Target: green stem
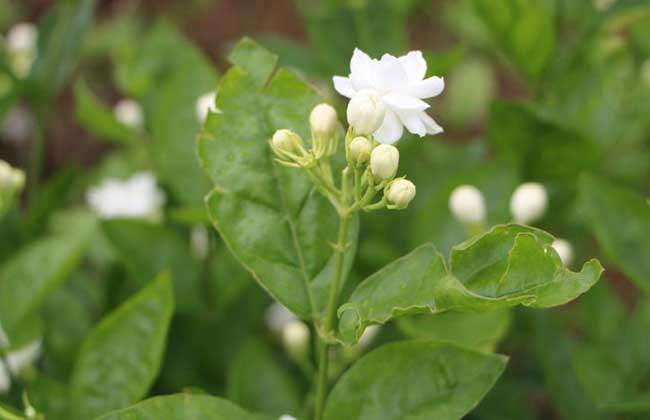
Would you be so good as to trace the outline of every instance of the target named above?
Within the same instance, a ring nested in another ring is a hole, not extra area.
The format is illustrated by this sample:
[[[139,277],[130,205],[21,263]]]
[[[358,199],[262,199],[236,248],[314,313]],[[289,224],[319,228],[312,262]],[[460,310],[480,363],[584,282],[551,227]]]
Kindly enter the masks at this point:
[[[315,420],[321,420],[327,394],[329,357],[330,345],[328,341],[333,333],[338,298],[340,286],[343,275],[343,271],[345,252],[347,248],[347,242],[350,214],[349,210],[339,213],[340,221],[337,242],[335,246],[335,270],[333,282],[330,286],[328,301],[326,309],[326,313],[323,325],[323,333],[327,338],[322,341],[319,353],[316,397],[315,406]],[[342,171],[342,200],[344,207],[348,207],[349,189],[349,182],[350,168],[348,167]]]

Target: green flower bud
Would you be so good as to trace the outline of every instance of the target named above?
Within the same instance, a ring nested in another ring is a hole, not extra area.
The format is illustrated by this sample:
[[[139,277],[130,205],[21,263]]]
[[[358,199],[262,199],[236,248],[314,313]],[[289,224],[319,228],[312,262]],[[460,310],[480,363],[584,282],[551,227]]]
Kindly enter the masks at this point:
[[[406,208],[416,195],[416,187],[412,182],[403,178],[393,180],[386,189],[386,198],[389,203],[389,208],[403,209]]]
[[[399,163],[399,153],[396,147],[391,145],[381,144],[372,150],[370,158],[370,163],[371,171],[374,177],[382,181],[388,180],[394,177],[397,171]]]
[[[349,145],[349,154],[350,160],[354,163],[359,164],[363,164],[367,163],[370,157],[372,150],[372,145],[370,141],[365,137],[360,136],[354,138]]]

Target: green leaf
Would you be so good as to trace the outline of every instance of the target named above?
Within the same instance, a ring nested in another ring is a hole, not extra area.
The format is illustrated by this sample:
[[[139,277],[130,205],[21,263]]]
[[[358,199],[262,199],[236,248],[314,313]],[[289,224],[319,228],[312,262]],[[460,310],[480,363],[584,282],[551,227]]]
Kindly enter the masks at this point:
[[[504,356],[480,353],[449,344],[414,341],[407,341],[385,345],[363,357],[345,373],[333,389],[327,402],[324,420],[354,419],[358,420],[421,419],[451,420],[460,419],[474,408],[494,384],[505,368],[506,360]]]
[[[148,286],[101,321],[85,341],[73,372],[71,382],[71,402],[72,418],[79,420],[89,419],[111,410],[122,408],[134,403],[144,397],[157,376],[161,364],[168,329],[173,310],[173,295],[171,283],[167,275],[161,275]]]
[[[188,420],[192,419],[209,420],[262,420],[262,417],[248,413],[234,404],[226,400],[205,395],[179,394],[175,395],[151,398],[131,407],[101,416],[95,420]]]
[[[254,81],[257,86],[261,86],[265,84],[271,74],[277,66],[278,56],[263,48],[252,39],[245,37],[238,42],[229,55],[228,58],[233,65],[238,66],[247,72]]]
[[[340,319],[340,338],[347,344],[355,343],[368,324],[382,324],[397,316],[425,312],[436,313],[454,309],[481,311],[500,309],[520,304],[540,308],[562,305],[574,299],[586,291],[598,281],[603,267],[595,260],[587,262],[579,273],[573,272],[564,267],[560,259],[551,246],[552,236],[540,230],[517,225],[502,225],[452,248],[449,270],[443,258],[432,245],[423,245],[405,256],[389,264],[363,281],[352,294],[348,302],[341,306],[338,311]]]
[[[216,105],[223,112],[211,114],[199,139],[199,154],[203,166],[216,187],[206,200],[210,218],[231,251],[269,293],[304,319],[319,317],[324,310],[329,282],[333,279],[334,259],[331,244],[336,241],[338,218],[328,201],[317,192],[307,177],[301,172],[275,164],[267,141],[276,129],[289,127],[307,139],[309,113],[320,98],[312,89],[291,72],[280,69],[264,87],[260,88],[257,79],[239,66],[233,66],[221,81]],[[351,245],[345,263],[345,274],[349,271],[354,257],[359,222],[355,217],[350,223],[348,240]],[[269,66],[275,60],[267,56]]]
[[[229,366],[227,390],[227,398],[247,409],[279,416],[283,414],[291,414],[295,415],[299,412],[301,400],[296,383],[287,370],[276,362],[270,349],[262,342],[253,339],[246,343],[239,351],[236,357]],[[273,394],[273,398],[268,397]]]
[[[650,302],[646,300],[639,305],[630,319],[622,321],[618,329],[618,333],[606,340],[587,343],[580,346],[573,356],[573,361],[577,375],[586,391],[596,405],[608,411],[623,412],[650,412],[650,354],[648,350],[649,341],[647,332],[650,328]]]
[[[183,312],[194,311],[204,306],[204,301],[202,296],[200,268],[190,253],[190,237],[184,238],[176,232],[162,225],[150,223],[146,221],[129,219],[115,219],[102,222],[103,231],[117,253],[118,257],[127,268],[133,280],[140,286],[156,276],[162,271],[169,270],[171,274],[174,288],[175,306],[177,310]]]
[[[580,200],[592,230],[595,234],[599,244],[610,259],[622,270],[640,287],[646,291],[650,291],[650,260],[647,255],[650,248],[650,206],[645,198],[631,190],[619,187],[603,179],[590,176],[583,176],[580,183]]]
[[[95,4],[95,0],[65,0],[57,3],[57,7],[44,26],[39,37],[39,49],[41,53],[34,64],[33,75],[43,89],[51,95],[55,94],[63,87],[74,70],[79,60],[85,35],[92,23]]]
[[[75,84],[74,92],[75,94],[75,108],[76,118],[82,126],[103,140],[118,143],[129,143],[133,141],[137,138],[137,134],[128,127],[119,122],[114,115],[113,110],[103,104],[100,100],[89,88],[85,82],[80,81]]]
[[[86,244],[86,237],[82,235],[66,236],[60,235],[37,240],[19,251],[0,268],[0,320],[3,327],[8,333],[11,339],[12,332],[38,310],[49,295],[61,285],[76,266],[80,259]]]
[[[400,319],[397,324],[400,330],[409,338],[451,342],[466,347],[482,350],[488,350],[494,347],[507,333],[510,325],[511,315],[510,310],[496,310],[491,312],[479,313],[450,311],[438,314],[417,315]]]
[[[473,0],[477,14],[491,34],[497,45],[510,60],[527,76],[534,78],[538,77],[544,71],[553,55],[555,47],[555,26],[552,13],[543,2],[531,0]]]

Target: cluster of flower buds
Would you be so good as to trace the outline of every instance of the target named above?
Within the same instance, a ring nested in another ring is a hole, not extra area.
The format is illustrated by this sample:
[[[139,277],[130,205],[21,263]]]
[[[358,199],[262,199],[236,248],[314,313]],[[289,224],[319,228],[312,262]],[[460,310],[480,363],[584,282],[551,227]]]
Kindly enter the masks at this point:
[[[9,31],[6,37],[6,49],[10,65],[15,75],[20,78],[26,78],[31,70],[32,66],[36,59],[37,55],[37,51],[38,29],[34,24],[25,22],[15,24]]]
[[[410,181],[402,177],[396,178],[399,165],[399,151],[395,146],[387,144],[379,144],[372,135],[382,123],[385,111],[383,103],[371,93],[359,92],[348,104],[347,115],[350,126],[345,137],[345,154],[348,166],[343,173],[341,189],[335,186],[329,159],[337,151],[340,128],[336,112],[329,104],[319,104],[313,109],[309,119],[312,137],[310,148],[297,133],[287,129],[278,129],[270,140],[270,144],[278,162],[288,167],[305,169],[316,186],[326,195],[339,211],[343,209],[373,211],[381,208],[396,209],[405,209],[413,199],[416,193],[415,185]],[[373,204],[372,201],[379,191],[383,191],[383,197]]]
[[[15,199],[21,192],[25,184],[25,176],[22,170],[14,168],[6,162],[0,159],[0,216],[2,216],[9,208],[13,203]]]

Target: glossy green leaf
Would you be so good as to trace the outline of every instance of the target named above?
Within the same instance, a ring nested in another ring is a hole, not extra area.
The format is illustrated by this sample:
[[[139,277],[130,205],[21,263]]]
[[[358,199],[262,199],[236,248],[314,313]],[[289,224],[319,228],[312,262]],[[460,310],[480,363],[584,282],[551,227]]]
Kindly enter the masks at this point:
[[[586,291],[599,280],[602,268],[596,260],[588,261],[579,273],[573,272],[564,267],[559,257],[551,247],[552,237],[546,233],[537,229],[516,225],[502,225],[452,248],[449,270],[443,258],[432,245],[423,245],[405,256],[389,264],[363,281],[352,294],[348,302],[339,308],[341,339],[347,343],[353,343],[358,339],[366,326],[370,324],[382,324],[397,316],[422,312],[437,313],[453,309],[482,311],[500,309],[520,304],[527,306],[543,308],[565,304]]]
[[[101,139],[111,142],[120,143],[128,143],[133,141],[138,136],[131,129],[118,121],[115,116],[112,109],[105,105],[101,101],[90,89],[85,82],[81,81],[76,83],[74,91],[75,95],[75,110],[76,118],[82,126]]]
[[[385,345],[363,357],[344,374],[333,389],[327,402],[324,420],[352,419],[359,420],[425,419],[450,420],[460,419],[474,408],[495,383],[505,368],[506,358],[499,355],[480,353],[450,344],[420,341],[407,341]]]
[[[299,413],[301,400],[296,383],[284,366],[280,365],[275,359],[271,351],[264,343],[257,340],[250,340],[241,348],[229,367],[228,375],[227,394],[228,399],[249,410],[276,415],[289,414],[297,415]]]
[[[264,85],[275,68],[278,60],[278,56],[267,50],[261,47],[252,39],[245,37],[239,41],[228,56],[229,61],[234,65],[242,68],[248,73],[258,86]]]
[[[580,183],[580,199],[592,230],[595,234],[599,244],[610,259],[640,287],[650,292],[650,261],[648,254],[650,247],[650,207],[646,198],[630,190],[614,185],[609,181],[591,176],[583,176]]]
[[[526,76],[535,77],[539,76],[546,67],[554,52],[556,39],[554,22],[552,12],[544,2],[529,0],[473,0],[475,9],[482,22],[488,29],[497,45],[505,54]]]
[[[86,237],[82,235],[72,235],[66,236],[60,235],[36,240],[13,256],[0,269],[0,320],[4,329],[11,335],[13,330],[37,311],[49,295],[64,282],[80,260],[86,243]]]
[[[98,420],[203,420],[260,420],[264,418],[249,413],[232,403],[226,400],[205,395],[178,394],[169,396],[155,397],[125,409],[113,412],[95,419]]]
[[[402,318],[398,320],[397,326],[406,336],[416,339],[425,339],[439,341],[448,341],[460,345],[480,350],[488,350],[494,347],[506,334],[510,325],[511,315],[510,310],[496,310],[488,312],[464,312],[450,311],[437,314],[425,314]]]
[[[339,219],[328,201],[317,192],[307,177],[299,171],[276,164],[267,141],[278,128],[290,128],[307,138],[309,112],[320,99],[312,89],[291,72],[281,69],[260,89],[254,77],[239,66],[233,66],[221,81],[216,106],[223,112],[211,114],[199,139],[199,153],[203,166],[215,185],[215,190],[206,198],[208,211],[212,221],[231,251],[267,291],[302,318],[318,317],[324,310],[328,287],[333,275],[334,263],[333,252],[330,242],[335,242]],[[348,239],[352,249],[347,254],[345,268],[347,273],[353,260],[359,221],[355,217],[351,222]]]
[[[202,296],[200,268],[197,261],[192,256],[190,252],[190,240],[189,235],[185,238],[173,230],[162,225],[150,223],[146,221],[129,219],[115,219],[102,222],[102,229],[121,261],[128,269],[132,279],[141,286],[164,270],[170,271],[174,288],[175,304],[176,309],[183,312],[194,311],[204,306],[204,301]]]
[[[169,324],[173,311],[173,293],[171,283],[167,275],[161,275],[148,286],[101,321],[84,342],[71,378],[71,404],[72,418],[76,420],[86,420],[111,410],[123,408],[138,401],[144,397],[158,374],[164,351]]]

